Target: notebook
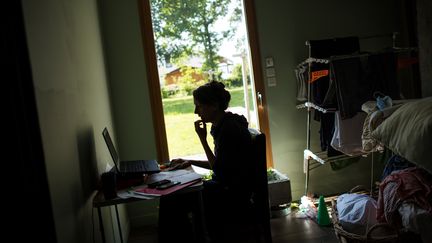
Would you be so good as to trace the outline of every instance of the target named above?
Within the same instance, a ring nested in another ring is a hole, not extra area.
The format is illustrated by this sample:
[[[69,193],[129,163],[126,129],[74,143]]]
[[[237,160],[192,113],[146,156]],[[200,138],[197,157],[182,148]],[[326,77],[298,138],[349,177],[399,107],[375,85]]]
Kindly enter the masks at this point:
[[[102,134],[107,145],[109,151],[114,162],[115,169],[121,176],[130,177],[142,176],[144,174],[149,174],[161,172],[159,166],[156,160],[141,160],[125,161],[121,161],[112,141],[107,128],[105,127]]]

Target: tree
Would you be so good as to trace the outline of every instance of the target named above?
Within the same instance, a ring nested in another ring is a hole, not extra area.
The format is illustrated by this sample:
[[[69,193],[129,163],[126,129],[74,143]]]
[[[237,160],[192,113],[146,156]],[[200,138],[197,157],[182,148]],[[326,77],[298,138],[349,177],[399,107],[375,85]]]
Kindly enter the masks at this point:
[[[217,70],[219,60],[218,52],[224,38],[230,38],[233,34],[235,30],[226,25],[227,29],[216,28],[217,22],[229,14],[231,15],[229,22],[235,22],[240,20],[240,1],[236,0],[236,5],[230,14],[228,10],[232,0],[151,0],[153,20],[153,27],[155,36],[156,50],[160,62],[166,63],[176,62],[181,56],[199,55],[204,57],[203,71]]]

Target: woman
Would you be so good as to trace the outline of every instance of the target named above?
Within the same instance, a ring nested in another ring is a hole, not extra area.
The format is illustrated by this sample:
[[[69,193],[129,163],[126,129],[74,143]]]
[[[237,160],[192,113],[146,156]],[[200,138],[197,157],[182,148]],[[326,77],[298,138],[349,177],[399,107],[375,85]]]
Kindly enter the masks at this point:
[[[222,82],[212,81],[197,88],[193,93],[195,108],[194,112],[201,118],[194,123],[196,132],[204,149],[207,159],[206,161],[196,160],[175,159],[171,161],[171,168],[185,168],[191,165],[195,165],[213,170],[212,180],[204,181],[203,198],[204,213],[206,221],[206,228],[211,238],[223,234],[221,231],[227,220],[226,215],[235,215],[236,218],[246,219],[245,215],[249,209],[252,192],[252,166],[249,166],[252,142],[248,127],[248,123],[245,117],[225,111],[228,107],[231,97],[229,93]],[[214,141],[214,154],[207,141],[207,123],[211,123],[210,133]]]
[[[237,195],[240,194],[249,200],[250,190],[245,182],[251,174],[246,172],[251,168],[248,164],[250,160],[251,137],[248,128],[248,122],[244,116],[226,112],[231,97],[229,93],[222,82],[212,81],[197,88],[193,93],[195,108],[194,113],[198,115],[201,119],[194,122],[196,132],[204,149],[208,161],[176,159],[172,160],[172,165],[178,168],[184,168],[193,165],[200,166],[205,168],[212,169],[214,173],[211,181],[206,183],[219,186],[233,192]],[[210,133],[213,137],[214,143],[214,154],[207,141],[207,123],[212,123]]]

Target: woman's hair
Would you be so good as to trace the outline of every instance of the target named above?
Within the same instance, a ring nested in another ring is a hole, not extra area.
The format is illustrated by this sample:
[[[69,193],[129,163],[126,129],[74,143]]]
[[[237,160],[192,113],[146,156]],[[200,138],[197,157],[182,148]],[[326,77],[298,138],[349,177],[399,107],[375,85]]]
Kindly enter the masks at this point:
[[[210,82],[203,85],[199,87],[193,91],[193,96],[199,103],[207,105],[214,105],[214,104],[218,105],[220,109],[224,111],[228,108],[229,100],[230,102],[231,97],[230,93],[225,89],[225,85],[223,83],[216,81],[210,81]]]

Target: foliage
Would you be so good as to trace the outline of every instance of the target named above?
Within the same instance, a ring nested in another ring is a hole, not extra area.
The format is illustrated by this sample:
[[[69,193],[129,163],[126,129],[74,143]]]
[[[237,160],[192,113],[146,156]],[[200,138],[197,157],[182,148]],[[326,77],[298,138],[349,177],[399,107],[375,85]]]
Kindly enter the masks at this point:
[[[182,66],[180,70],[181,70],[182,75],[178,78],[176,83],[179,85],[180,89],[183,93],[185,95],[191,95],[193,90],[205,83],[205,80],[201,79],[202,80],[196,80],[196,77],[203,77],[203,73],[201,69],[187,66]]]
[[[167,98],[175,95],[179,92],[179,88],[178,85],[174,84],[169,84],[171,85],[166,85],[161,87],[161,90],[162,98]]]
[[[271,168],[267,169],[267,180],[270,181],[274,181],[278,179],[278,177],[274,170],[272,169],[274,168]]]
[[[172,58],[176,58],[184,54],[188,55],[192,53],[191,46],[182,41],[182,31],[177,31],[178,28],[186,28],[189,24],[183,20],[185,18],[178,19],[176,24],[176,16],[183,14],[186,16],[187,9],[179,7],[186,4],[187,0],[174,1],[164,0],[151,0],[151,10],[156,52],[158,59],[161,63],[170,63]]]
[[[213,170],[209,170],[211,171],[207,174],[203,176],[203,180],[211,180],[214,173]]]
[[[230,76],[225,82],[227,86],[228,87],[232,88],[233,87],[239,87],[243,85],[242,69],[242,65],[240,64],[236,64],[238,65],[235,65]]]
[[[215,26],[218,20],[224,17],[228,14],[228,6],[232,0],[151,0],[151,8],[153,19],[153,27],[156,43],[155,42],[158,59],[163,63],[170,62],[184,55],[192,55],[200,54],[204,56],[205,61],[202,67],[204,71],[211,70],[217,70],[218,57],[217,53],[224,38],[228,38],[233,35],[233,28],[229,28],[225,30],[221,31],[216,30]],[[240,21],[240,0],[234,10],[230,19],[231,23]]]

